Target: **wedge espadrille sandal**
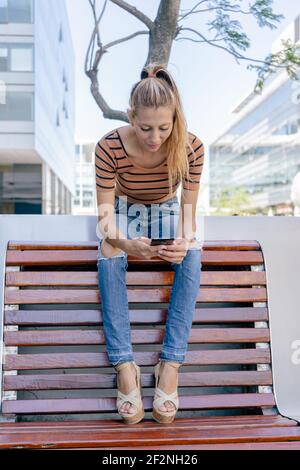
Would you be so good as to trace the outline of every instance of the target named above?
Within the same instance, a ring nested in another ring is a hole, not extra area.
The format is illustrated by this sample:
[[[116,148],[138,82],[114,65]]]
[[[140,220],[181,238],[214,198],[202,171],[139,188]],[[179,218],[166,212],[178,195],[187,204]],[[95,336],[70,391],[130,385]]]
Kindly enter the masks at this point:
[[[118,379],[118,374],[117,377],[117,386],[118,390],[117,401],[117,406],[118,412],[123,419],[126,424],[136,424],[143,419],[145,414],[143,404],[142,397],[141,382],[141,378],[140,367],[133,361],[127,362],[114,366],[115,370],[118,372],[123,369],[129,367],[132,363],[136,371],[136,379],[137,387],[128,394],[124,394],[119,390]],[[131,413],[121,412],[120,409],[125,402],[130,402],[132,405],[136,406],[137,410],[135,414]]]
[[[159,361],[159,363],[155,366],[154,370],[155,376],[155,391],[154,395],[152,415],[155,420],[160,423],[171,423],[174,419],[179,407],[179,401],[177,389],[178,383],[178,377],[177,382],[176,389],[173,393],[167,394],[162,390],[158,387],[159,375],[161,370],[161,366],[163,362],[167,362],[171,366],[177,369],[181,366],[181,363],[168,361]],[[159,409],[166,401],[171,401],[175,405],[176,409],[171,411],[163,411]]]

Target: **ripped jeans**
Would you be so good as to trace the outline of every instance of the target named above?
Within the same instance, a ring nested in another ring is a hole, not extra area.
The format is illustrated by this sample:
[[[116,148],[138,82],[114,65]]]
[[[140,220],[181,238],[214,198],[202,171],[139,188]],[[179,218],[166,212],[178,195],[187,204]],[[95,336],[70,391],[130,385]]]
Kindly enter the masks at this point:
[[[104,335],[109,362],[114,366],[121,363],[134,360],[131,342],[131,334],[126,283],[126,272],[128,265],[127,255],[126,251],[121,251],[116,255],[106,259],[101,250],[102,238],[99,244],[97,261],[99,290],[101,297],[101,305]],[[172,269],[175,273],[171,293],[162,349],[160,360],[183,363],[187,349],[189,335],[192,324],[196,301],[200,286],[202,248],[190,248],[181,263],[170,263]],[[131,239],[141,236],[152,238],[175,238],[180,209],[177,196],[163,203],[150,205],[129,203],[119,196],[115,196],[115,204],[116,224],[123,234],[127,233],[127,238]],[[140,216],[136,217],[139,211]]]

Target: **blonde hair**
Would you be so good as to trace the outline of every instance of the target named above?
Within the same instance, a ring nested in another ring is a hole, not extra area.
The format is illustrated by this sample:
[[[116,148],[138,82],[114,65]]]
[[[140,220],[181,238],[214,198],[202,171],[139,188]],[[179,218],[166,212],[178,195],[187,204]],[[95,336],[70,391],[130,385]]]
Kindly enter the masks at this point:
[[[134,85],[131,91],[129,104],[131,109],[132,117],[136,116],[140,107],[154,108],[163,107],[171,107],[173,111],[173,127],[172,132],[166,143],[169,186],[169,194],[171,194],[173,185],[184,178],[189,179],[189,166],[187,146],[195,156],[192,146],[189,142],[187,126],[178,89],[173,78],[166,68],[162,65],[152,63],[142,69],[141,76],[141,80]],[[147,74],[151,74],[150,78]]]

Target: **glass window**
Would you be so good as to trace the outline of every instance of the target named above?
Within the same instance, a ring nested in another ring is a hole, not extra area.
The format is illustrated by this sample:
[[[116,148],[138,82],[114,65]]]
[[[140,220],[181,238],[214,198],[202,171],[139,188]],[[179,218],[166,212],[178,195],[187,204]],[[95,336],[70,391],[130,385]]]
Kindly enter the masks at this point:
[[[13,214],[42,214],[42,170],[41,165],[29,164],[14,164],[10,165],[0,166],[0,213]]]
[[[0,0],[0,23],[33,23],[33,14],[32,0]]]
[[[0,23],[7,23],[8,21],[8,0],[0,0]]]
[[[8,48],[4,46],[0,46],[0,70],[1,72],[5,72],[8,71]]]
[[[8,0],[8,22],[11,23],[32,23],[32,0]]]
[[[18,72],[33,72],[33,45],[31,44],[26,45],[22,44],[0,44],[0,71],[5,72],[11,72],[9,71]]]
[[[7,92],[6,97],[6,103],[0,106],[0,121],[33,121],[33,104],[34,100],[33,93],[29,92]]]
[[[11,71],[17,71],[29,72],[33,71],[33,45],[26,46],[20,45],[12,45],[11,48],[11,68],[10,66]]]

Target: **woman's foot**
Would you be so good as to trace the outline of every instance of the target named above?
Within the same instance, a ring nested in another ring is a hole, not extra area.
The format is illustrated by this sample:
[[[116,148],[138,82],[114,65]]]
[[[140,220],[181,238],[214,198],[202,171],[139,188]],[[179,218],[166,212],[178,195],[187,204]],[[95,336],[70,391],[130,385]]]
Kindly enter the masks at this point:
[[[128,394],[137,387],[136,378],[136,371],[132,363],[130,366],[119,371],[118,372],[118,381],[119,389],[123,394]],[[120,411],[123,413],[128,413],[135,414],[137,411],[137,407],[129,402],[126,402],[121,406]]]
[[[160,369],[160,373],[159,378],[158,387],[167,394],[171,394],[176,390],[178,382],[178,369],[171,366],[167,362],[163,361]],[[165,412],[170,411],[174,411],[176,408],[173,402],[169,401],[165,401],[164,404],[159,407],[159,410]]]

